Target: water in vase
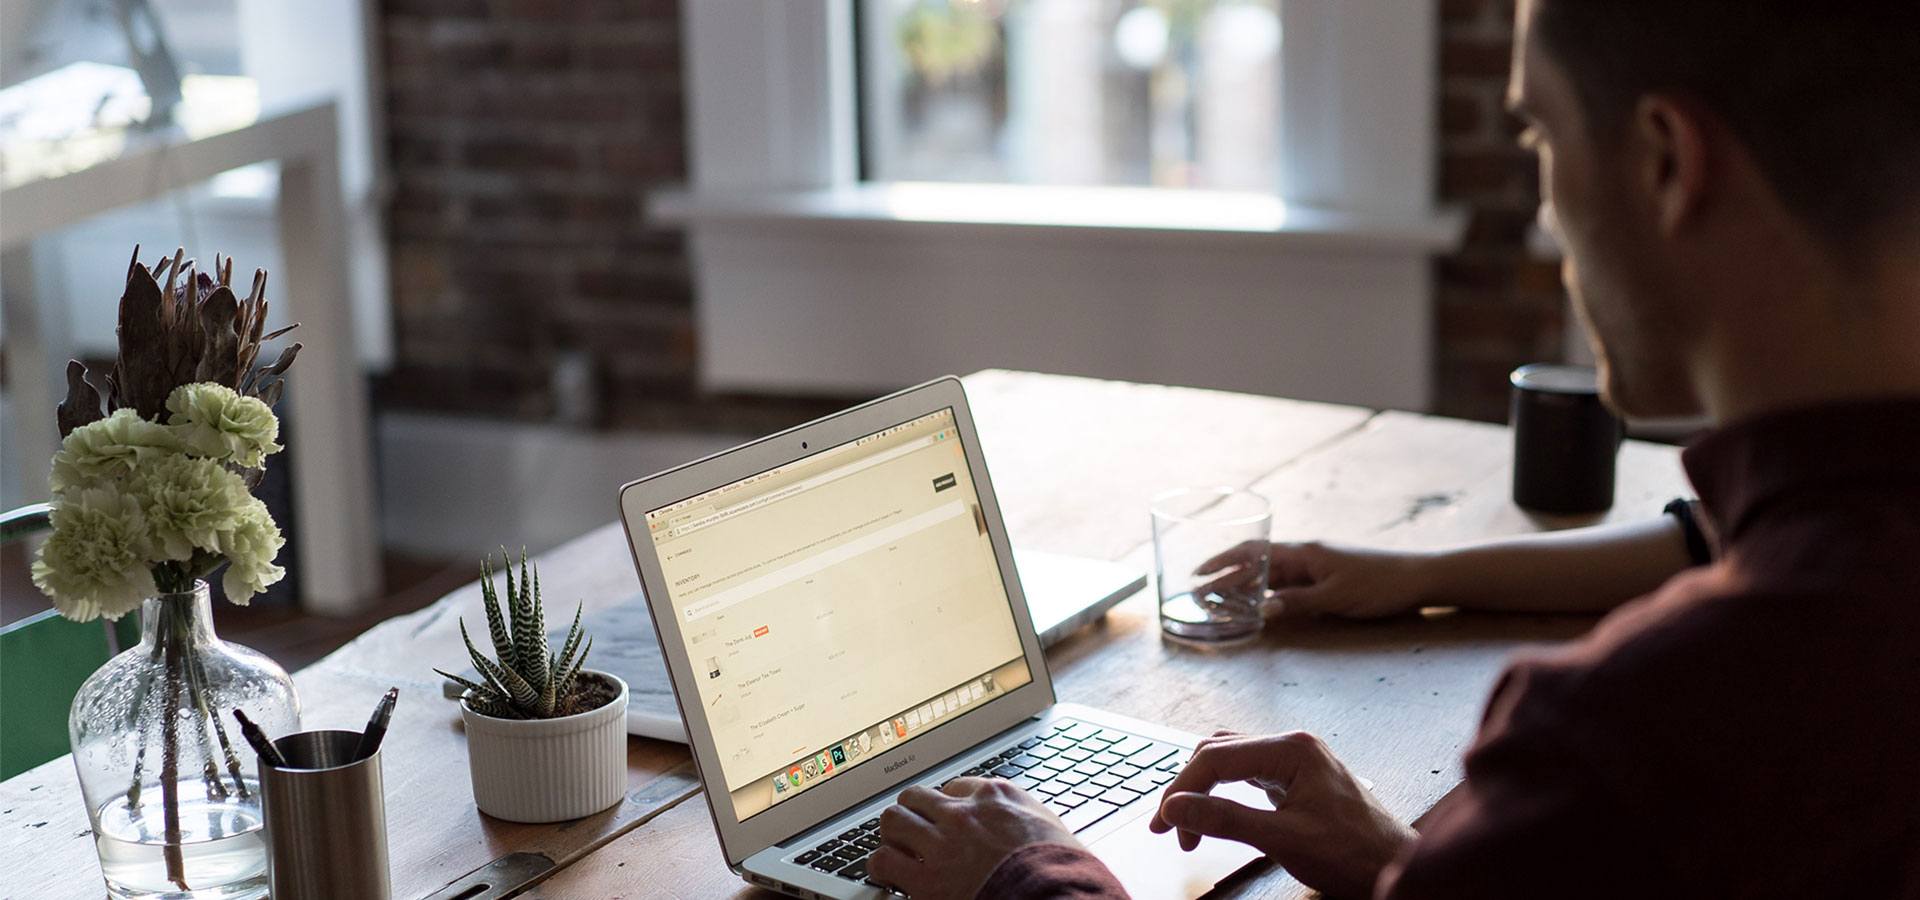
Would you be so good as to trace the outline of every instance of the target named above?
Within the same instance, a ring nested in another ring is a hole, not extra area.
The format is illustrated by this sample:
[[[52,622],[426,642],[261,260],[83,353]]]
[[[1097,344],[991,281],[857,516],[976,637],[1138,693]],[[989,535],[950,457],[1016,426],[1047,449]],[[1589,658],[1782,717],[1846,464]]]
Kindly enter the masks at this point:
[[[161,805],[147,801],[138,813],[131,809],[124,794],[110,801],[98,811],[95,833],[97,850],[110,895],[117,900],[233,900],[267,896],[265,839],[257,785],[249,778],[247,797],[212,800],[202,795],[180,797],[179,809],[182,867],[187,883],[185,889],[169,880],[164,838],[165,825],[158,813]]]

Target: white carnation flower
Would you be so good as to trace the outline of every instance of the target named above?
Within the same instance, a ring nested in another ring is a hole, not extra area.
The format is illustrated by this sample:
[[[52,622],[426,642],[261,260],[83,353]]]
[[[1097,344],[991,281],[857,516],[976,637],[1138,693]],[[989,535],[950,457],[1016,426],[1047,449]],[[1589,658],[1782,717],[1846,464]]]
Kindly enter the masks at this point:
[[[56,499],[51,517],[55,532],[40,550],[32,566],[32,580],[66,618],[85,622],[104,615],[113,620],[138,607],[142,600],[157,593],[145,552],[149,538],[147,523],[138,499],[108,487],[78,490]]]
[[[244,396],[223,385],[203,382],[179,386],[167,397],[166,405],[171,414],[169,422],[183,445],[193,453],[246,468],[261,468],[266,456],[284,449],[276,441],[279,425],[277,418],[265,403],[256,398]]]
[[[228,601],[244,606],[253,595],[284,578],[285,570],[272,562],[285,541],[263,503],[252,498],[250,503],[221,535],[221,551],[231,562],[221,582]]]
[[[50,486],[55,494],[128,475],[137,467],[180,451],[180,443],[173,430],[142,418],[132,409],[122,408],[103,418],[75,429],[63,439],[61,449],[53,456]]]
[[[222,552],[221,531],[232,527],[258,501],[252,497],[241,477],[217,461],[175,454],[157,460],[137,471],[129,484],[129,491],[140,499],[149,529],[151,559],[189,561],[196,549],[212,553]]]

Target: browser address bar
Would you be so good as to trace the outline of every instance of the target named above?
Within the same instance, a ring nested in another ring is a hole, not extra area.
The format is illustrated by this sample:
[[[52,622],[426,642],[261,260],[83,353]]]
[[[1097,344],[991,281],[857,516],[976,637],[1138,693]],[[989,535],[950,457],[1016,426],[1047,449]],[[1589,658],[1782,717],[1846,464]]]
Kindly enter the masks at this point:
[[[668,539],[678,538],[745,513],[753,511],[808,490],[825,485],[864,470],[893,460],[936,443],[936,435],[928,435],[921,438],[814,476],[777,490],[721,508],[682,525],[668,529],[664,536]]]

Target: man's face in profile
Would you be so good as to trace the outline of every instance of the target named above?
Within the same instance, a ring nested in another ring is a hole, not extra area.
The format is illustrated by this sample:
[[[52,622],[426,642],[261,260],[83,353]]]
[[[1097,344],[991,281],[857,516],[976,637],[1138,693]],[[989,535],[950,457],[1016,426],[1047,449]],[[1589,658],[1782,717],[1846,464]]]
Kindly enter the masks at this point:
[[[1528,125],[1520,141],[1539,157],[1542,225],[1556,237],[1563,252],[1562,278],[1579,319],[1586,325],[1598,363],[1603,399],[1620,414],[1644,417],[1688,415],[1699,409],[1684,367],[1687,343],[1696,332],[1676,273],[1675,251],[1657,228],[1649,184],[1637,175],[1643,165],[1630,130],[1601,138],[1593,127],[1571,82],[1531,24],[1541,4],[1584,0],[1522,0],[1518,7],[1515,61],[1508,89],[1508,106]]]

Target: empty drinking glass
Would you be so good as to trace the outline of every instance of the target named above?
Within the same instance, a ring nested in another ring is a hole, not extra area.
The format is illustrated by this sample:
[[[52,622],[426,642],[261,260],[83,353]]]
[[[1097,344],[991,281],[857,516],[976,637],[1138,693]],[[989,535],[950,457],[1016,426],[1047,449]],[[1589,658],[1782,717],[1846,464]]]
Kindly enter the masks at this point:
[[[1271,515],[1269,502],[1258,494],[1226,487],[1181,488],[1160,494],[1150,502],[1162,633],[1181,640],[1211,644],[1252,637],[1263,625],[1262,609],[1267,593]]]

